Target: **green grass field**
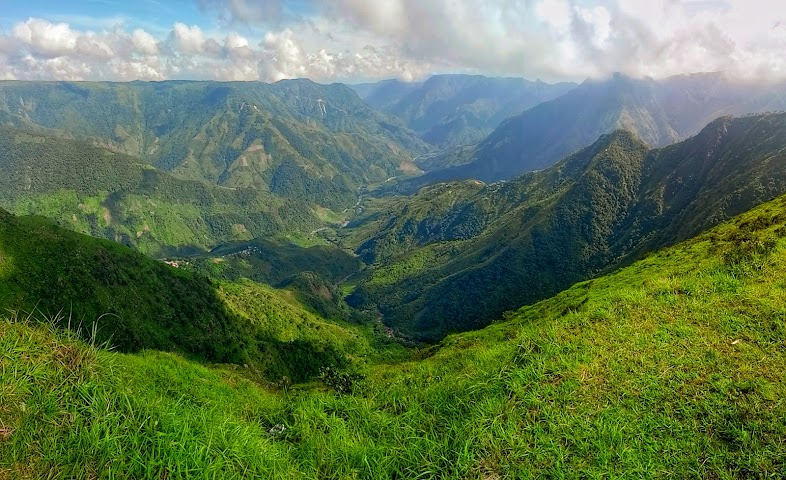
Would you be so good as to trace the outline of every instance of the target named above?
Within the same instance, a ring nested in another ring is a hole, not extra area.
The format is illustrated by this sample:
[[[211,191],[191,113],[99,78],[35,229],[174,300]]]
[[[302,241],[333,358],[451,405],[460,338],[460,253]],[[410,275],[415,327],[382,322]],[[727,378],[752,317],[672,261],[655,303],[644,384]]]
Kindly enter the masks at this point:
[[[512,313],[484,330],[447,337],[441,344],[416,351],[406,360],[391,363],[372,361],[321,382],[264,387],[251,381],[242,366],[201,365],[172,354],[149,351],[131,355],[111,352],[44,324],[11,315],[0,323],[0,478],[597,478],[782,478],[786,469],[786,282],[785,197],[760,207],[689,242],[667,249],[614,273],[576,286],[554,297]]]

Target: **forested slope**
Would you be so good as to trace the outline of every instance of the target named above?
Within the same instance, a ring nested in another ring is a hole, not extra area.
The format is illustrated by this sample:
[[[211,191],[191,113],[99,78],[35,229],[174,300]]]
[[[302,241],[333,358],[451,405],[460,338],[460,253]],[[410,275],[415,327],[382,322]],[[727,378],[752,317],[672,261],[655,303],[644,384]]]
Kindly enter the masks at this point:
[[[652,150],[632,134],[622,130],[606,136],[551,168],[522,176],[508,183],[483,186],[471,182],[430,187],[411,199],[390,201],[355,224],[345,238],[367,262],[377,264],[359,282],[349,302],[361,308],[378,307],[390,325],[429,338],[439,338],[448,331],[480,328],[506,310],[553,295],[574,283],[629,262],[654,249],[680,241],[786,191],[786,114],[774,114],[739,118],[724,117],[708,125],[698,136],[672,146]]]

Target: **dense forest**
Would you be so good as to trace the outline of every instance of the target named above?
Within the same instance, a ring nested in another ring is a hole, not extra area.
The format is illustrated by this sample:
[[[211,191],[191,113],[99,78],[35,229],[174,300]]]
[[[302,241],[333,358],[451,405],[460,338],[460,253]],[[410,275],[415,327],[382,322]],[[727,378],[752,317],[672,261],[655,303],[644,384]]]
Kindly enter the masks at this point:
[[[619,131],[605,136],[551,168],[522,176],[508,183],[484,185],[470,181],[426,188],[412,198],[370,203],[366,216],[355,221],[342,240],[373,266],[356,279],[357,286],[347,301],[358,308],[378,308],[389,324],[425,339],[439,339],[448,332],[479,328],[508,310],[552,296],[574,283],[628,263],[653,250],[690,237],[726,219],[786,191],[785,149],[786,114],[770,114],[733,119],[727,116],[712,123],[696,136],[675,145],[653,150],[629,132]]]

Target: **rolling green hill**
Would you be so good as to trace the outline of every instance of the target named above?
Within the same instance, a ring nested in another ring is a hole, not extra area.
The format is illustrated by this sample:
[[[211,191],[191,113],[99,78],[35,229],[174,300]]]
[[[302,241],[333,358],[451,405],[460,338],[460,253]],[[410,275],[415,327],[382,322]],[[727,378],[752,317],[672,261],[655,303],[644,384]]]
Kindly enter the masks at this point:
[[[100,145],[133,156],[181,178],[206,181],[228,187],[252,187],[270,191],[280,196],[313,202],[335,210],[350,207],[355,203],[357,190],[362,185],[383,181],[393,176],[410,174],[418,170],[412,159],[430,148],[399,121],[371,108],[348,87],[341,85],[319,85],[307,80],[292,80],[269,84],[254,82],[133,82],[129,83],[55,82],[0,82],[0,123],[27,129],[38,129],[91,140]]]
[[[506,119],[538,104],[556,98],[577,86],[572,83],[547,84],[539,81],[533,82],[519,78],[493,78],[476,75],[436,75],[421,83],[411,84],[395,81],[384,81],[377,84],[354,87],[369,104],[402,119],[426,141],[441,148],[477,143],[482,140]]]
[[[482,185],[475,181],[431,186],[412,198],[383,200],[343,233],[345,245],[352,245],[365,261],[376,265],[354,280],[357,286],[347,301],[359,308],[379,308],[389,326],[429,339],[442,338],[447,332],[480,328],[506,310],[554,295],[570,285],[641,257],[646,252],[690,237],[738,213],[786,192],[786,113],[738,118],[724,117],[707,126],[700,134],[683,142],[653,151],[631,133],[620,131],[601,137],[597,142],[548,169],[524,175],[509,183]]]
[[[374,364],[364,371],[366,378],[349,376],[344,389],[328,375],[324,383],[294,389],[264,390],[235,371],[191,363],[175,355],[149,351],[134,355],[105,352],[43,327],[11,318],[0,320],[0,384],[4,399],[0,417],[0,475],[14,477],[84,477],[173,478],[191,476],[218,478],[547,478],[779,478],[786,467],[785,339],[786,197],[780,197],[685,243],[663,250],[612,274],[577,284],[556,296],[516,311],[483,330],[449,336],[440,344],[418,352],[417,359],[396,364]]]
[[[158,262],[118,244],[81,235],[58,227],[39,217],[15,217],[0,209],[0,310],[32,314],[33,318],[56,317],[58,327],[80,330],[82,335],[125,352],[149,349],[180,352],[206,361],[250,366],[259,379],[278,380],[285,375],[296,382],[306,380],[318,374],[321,367],[332,365],[347,366],[354,356],[367,352],[369,341],[364,329],[325,320],[302,306],[291,291],[278,290],[248,281],[214,282],[188,271]]]

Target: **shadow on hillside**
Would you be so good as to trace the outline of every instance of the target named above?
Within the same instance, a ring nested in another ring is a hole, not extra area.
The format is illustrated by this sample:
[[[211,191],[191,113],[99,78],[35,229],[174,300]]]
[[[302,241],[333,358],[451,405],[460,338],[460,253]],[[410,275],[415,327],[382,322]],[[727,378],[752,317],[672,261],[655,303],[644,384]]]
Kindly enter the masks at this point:
[[[257,370],[266,378],[274,381],[286,376],[295,381],[304,381],[315,377],[322,366],[343,364],[343,355],[329,346],[302,340],[283,342],[268,336],[258,328],[229,311],[218,295],[215,284],[205,277],[155,261],[116,243],[84,236],[58,227],[41,217],[15,217],[0,209],[0,251],[13,260],[7,267],[0,289],[0,309],[24,312],[37,312],[42,316],[56,319],[60,327],[74,329],[87,339],[107,344],[120,352],[135,352],[145,349],[179,352],[193,358],[213,363],[245,364]]]

